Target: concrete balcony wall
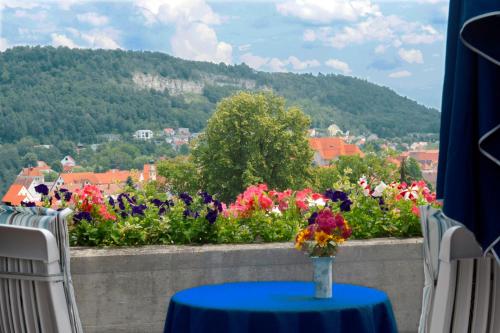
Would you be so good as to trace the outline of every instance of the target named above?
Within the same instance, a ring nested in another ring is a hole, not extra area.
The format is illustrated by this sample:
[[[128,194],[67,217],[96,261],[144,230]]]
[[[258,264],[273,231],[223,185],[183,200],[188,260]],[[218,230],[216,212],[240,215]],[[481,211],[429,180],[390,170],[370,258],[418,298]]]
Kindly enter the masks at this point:
[[[79,311],[86,332],[162,332],[170,296],[179,290],[203,284],[212,284],[233,281],[294,280],[311,280],[312,272],[310,259],[292,248],[291,243],[273,243],[269,244],[186,246],[150,246],[134,248],[97,249],[89,248],[71,248],[71,268]],[[349,241],[341,247],[334,264],[334,281],[363,285],[384,290],[391,299],[400,332],[416,332],[420,314],[423,283],[422,239],[376,239],[367,241]]]

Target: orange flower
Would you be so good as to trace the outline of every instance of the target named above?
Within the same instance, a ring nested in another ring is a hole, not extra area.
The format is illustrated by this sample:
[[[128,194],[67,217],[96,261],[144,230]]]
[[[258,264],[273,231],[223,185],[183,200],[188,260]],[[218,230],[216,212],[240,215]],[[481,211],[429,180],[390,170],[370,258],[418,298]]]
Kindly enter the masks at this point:
[[[320,247],[325,247],[328,243],[329,240],[333,238],[332,237],[326,233],[322,231],[320,231],[315,233],[315,240]]]

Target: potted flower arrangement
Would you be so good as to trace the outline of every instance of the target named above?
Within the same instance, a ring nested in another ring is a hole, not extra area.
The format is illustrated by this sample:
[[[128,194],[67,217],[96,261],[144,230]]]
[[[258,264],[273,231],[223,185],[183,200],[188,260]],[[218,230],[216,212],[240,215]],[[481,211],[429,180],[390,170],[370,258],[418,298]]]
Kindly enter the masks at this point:
[[[344,192],[338,191],[327,190],[323,198],[314,201],[320,205],[312,206],[310,210],[305,216],[308,222],[308,226],[300,230],[296,237],[295,244],[296,249],[302,251],[312,258],[313,266],[313,280],[315,283],[315,298],[332,298],[332,264],[338,249],[338,246],[351,236],[352,231],[342,215],[342,211],[346,211],[350,209],[350,201]]]

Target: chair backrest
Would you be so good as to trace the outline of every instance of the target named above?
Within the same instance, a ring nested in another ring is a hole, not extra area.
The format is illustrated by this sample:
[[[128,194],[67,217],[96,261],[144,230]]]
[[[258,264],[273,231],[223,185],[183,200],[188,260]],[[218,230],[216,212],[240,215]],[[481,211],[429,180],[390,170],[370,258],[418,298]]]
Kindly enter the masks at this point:
[[[474,235],[464,227],[451,227],[443,236],[439,258],[440,264],[434,302],[430,319],[430,333],[482,332],[487,333],[500,333],[500,267],[493,256],[484,256],[481,248],[476,241]]]
[[[431,314],[435,297],[435,287],[437,283],[439,268],[439,256],[441,245],[441,241],[444,234],[449,228],[463,225],[445,216],[441,210],[428,206],[420,206],[420,217],[423,239],[424,272],[425,282],[423,290],[422,305],[421,314],[418,333],[429,333],[430,323],[429,318]]]
[[[64,279],[59,261],[60,257],[55,238],[48,230],[7,225],[0,225],[0,333],[29,333],[34,332],[46,333],[62,333],[71,332],[71,324],[67,306],[63,283]]]
[[[6,225],[30,227],[49,231],[55,239],[58,253],[58,262],[61,274],[62,273],[66,310],[69,314],[71,325],[71,329],[65,332],[74,333],[82,333],[83,330],[78,311],[75,298],[71,276],[70,267],[69,241],[66,217],[72,212],[68,209],[60,211],[38,207],[16,207],[0,206],[0,225]],[[0,329],[0,333],[10,333],[9,331],[3,332]],[[20,251],[20,246],[16,249]]]

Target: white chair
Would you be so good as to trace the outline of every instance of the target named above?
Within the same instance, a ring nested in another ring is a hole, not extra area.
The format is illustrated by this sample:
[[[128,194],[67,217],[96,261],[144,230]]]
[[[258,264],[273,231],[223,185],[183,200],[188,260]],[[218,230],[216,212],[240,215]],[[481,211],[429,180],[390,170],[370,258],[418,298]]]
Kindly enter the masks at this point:
[[[33,332],[50,333],[65,333],[72,332],[63,284],[63,275],[61,270],[59,252],[54,236],[47,230],[34,228],[5,225],[0,225],[0,333],[29,333]]]
[[[438,277],[430,319],[430,333],[457,333],[461,332],[474,333],[500,333],[500,267],[493,256],[484,256],[481,248],[476,241],[474,235],[464,227],[455,226],[447,230],[442,239],[439,257],[440,264]]]
[[[0,254],[0,316],[0,333],[15,333],[22,332],[51,333],[55,332],[72,333],[82,333],[83,331],[75,299],[70,269],[70,258],[68,233],[66,220],[71,211],[67,209],[60,211],[38,207],[14,207],[0,206],[0,234],[3,238],[0,242],[0,252],[5,250],[4,255]],[[45,235],[45,241],[50,245],[42,246],[40,240],[37,244],[42,247],[38,255],[32,252],[34,245],[27,241],[22,241],[26,237],[41,237],[39,233],[34,236],[19,236],[18,242],[12,240],[7,234],[22,233],[28,235],[34,235],[33,229]],[[46,305],[39,307],[39,302],[45,300],[50,290],[53,293],[57,318],[53,330],[48,322],[54,321],[52,310],[47,310]],[[60,331],[55,330],[60,326],[60,318],[64,318],[65,323],[68,319],[71,325]],[[63,290],[61,302],[59,288],[62,284]],[[54,246],[53,241],[55,242],[56,257],[53,252]],[[14,233],[14,229],[6,229],[22,227]],[[50,275],[50,279],[45,281],[46,275]],[[23,259],[22,254],[30,256]]]
[[[463,225],[445,216],[441,210],[428,206],[420,206],[420,217],[423,239],[424,272],[425,282],[423,290],[422,305],[421,314],[418,333],[428,333],[430,326],[429,318],[432,311],[435,295],[435,287],[437,283],[439,268],[439,256],[442,238],[446,231],[450,228]]]

